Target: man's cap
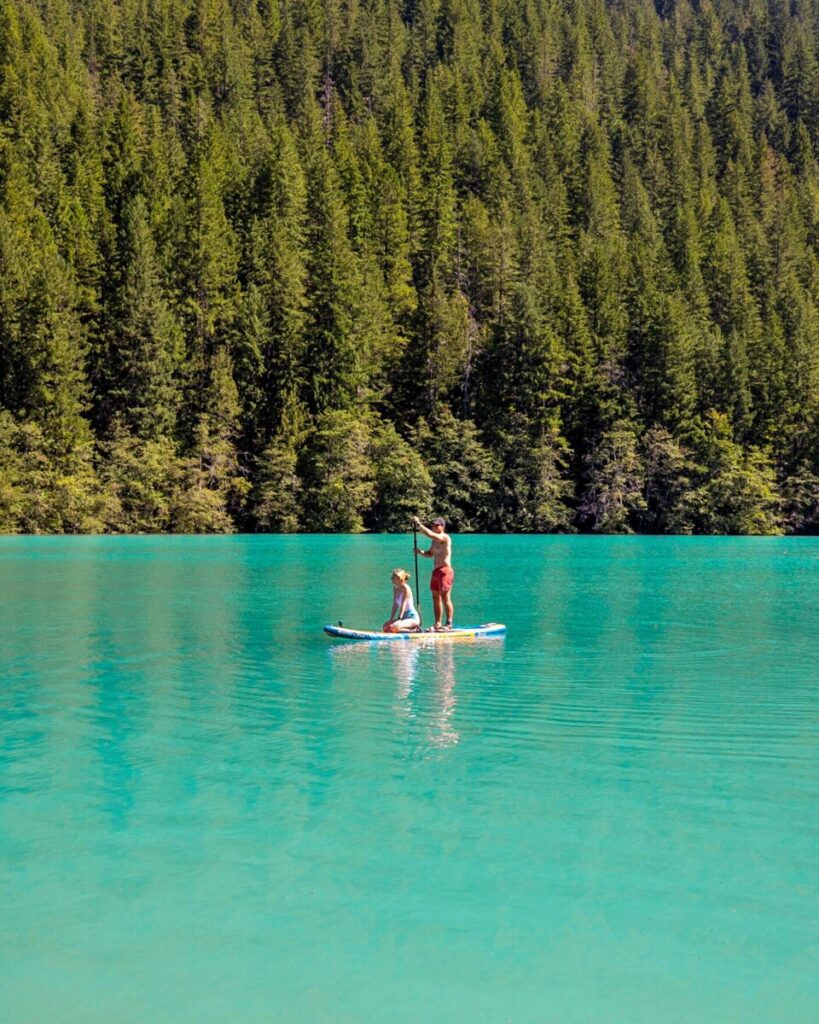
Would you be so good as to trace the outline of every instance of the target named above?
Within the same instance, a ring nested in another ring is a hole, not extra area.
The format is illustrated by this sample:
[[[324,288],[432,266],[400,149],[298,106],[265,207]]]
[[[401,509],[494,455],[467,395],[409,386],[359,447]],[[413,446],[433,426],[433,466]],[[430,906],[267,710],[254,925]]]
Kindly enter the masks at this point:
[[[445,526],[445,519],[439,516],[431,520],[432,525],[440,525]]]

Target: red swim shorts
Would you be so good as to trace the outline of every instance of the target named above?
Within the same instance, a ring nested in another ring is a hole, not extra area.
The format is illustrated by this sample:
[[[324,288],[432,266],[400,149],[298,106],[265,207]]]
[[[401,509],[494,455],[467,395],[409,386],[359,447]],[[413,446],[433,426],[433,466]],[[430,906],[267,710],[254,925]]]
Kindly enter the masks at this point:
[[[435,568],[432,573],[430,585],[431,592],[448,593],[452,588],[454,577],[454,571],[452,567],[446,565]]]

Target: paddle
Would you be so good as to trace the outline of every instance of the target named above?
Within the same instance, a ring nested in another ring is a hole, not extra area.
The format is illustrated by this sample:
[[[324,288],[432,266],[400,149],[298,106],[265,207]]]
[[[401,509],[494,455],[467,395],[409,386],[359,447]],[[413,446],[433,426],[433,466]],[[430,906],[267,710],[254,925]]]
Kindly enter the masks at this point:
[[[416,607],[419,618],[419,628],[422,628],[422,618],[420,602],[418,581],[419,581],[418,559],[417,548],[417,528],[413,523],[414,553],[415,575]]]

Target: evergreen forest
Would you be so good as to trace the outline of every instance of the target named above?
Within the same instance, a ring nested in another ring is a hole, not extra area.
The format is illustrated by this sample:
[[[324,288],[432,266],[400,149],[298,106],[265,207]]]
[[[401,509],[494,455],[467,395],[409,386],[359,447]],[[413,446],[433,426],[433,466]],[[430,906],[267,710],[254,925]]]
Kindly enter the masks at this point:
[[[455,530],[769,534],[819,533],[819,0],[0,0],[0,532],[388,531],[406,529],[411,513],[441,513]]]

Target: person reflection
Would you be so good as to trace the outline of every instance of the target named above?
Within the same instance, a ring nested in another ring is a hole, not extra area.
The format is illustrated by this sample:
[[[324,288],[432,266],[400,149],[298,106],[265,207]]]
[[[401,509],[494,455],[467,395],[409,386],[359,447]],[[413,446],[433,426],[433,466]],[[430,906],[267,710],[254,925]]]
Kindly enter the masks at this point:
[[[432,652],[435,662],[434,708],[431,719],[431,726],[429,738],[430,744],[438,748],[446,748],[456,746],[460,737],[454,726],[453,717],[456,704],[455,685],[455,657],[454,644],[445,642],[437,642]]]
[[[424,744],[440,749],[457,745],[460,736],[451,723],[456,704],[455,687],[455,654],[452,643],[442,640],[433,644],[411,643],[390,644],[395,678],[396,708],[397,714],[406,721],[417,720],[423,732]],[[433,685],[419,685],[419,673],[423,669],[423,677]]]
[[[411,642],[403,643],[397,642],[389,645],[393,663],[393,668],[396,684],[396,709],[400,717],[410,719],[415,717],[413,702],[417,679],[419,657],[421,652],[417,643]]]

